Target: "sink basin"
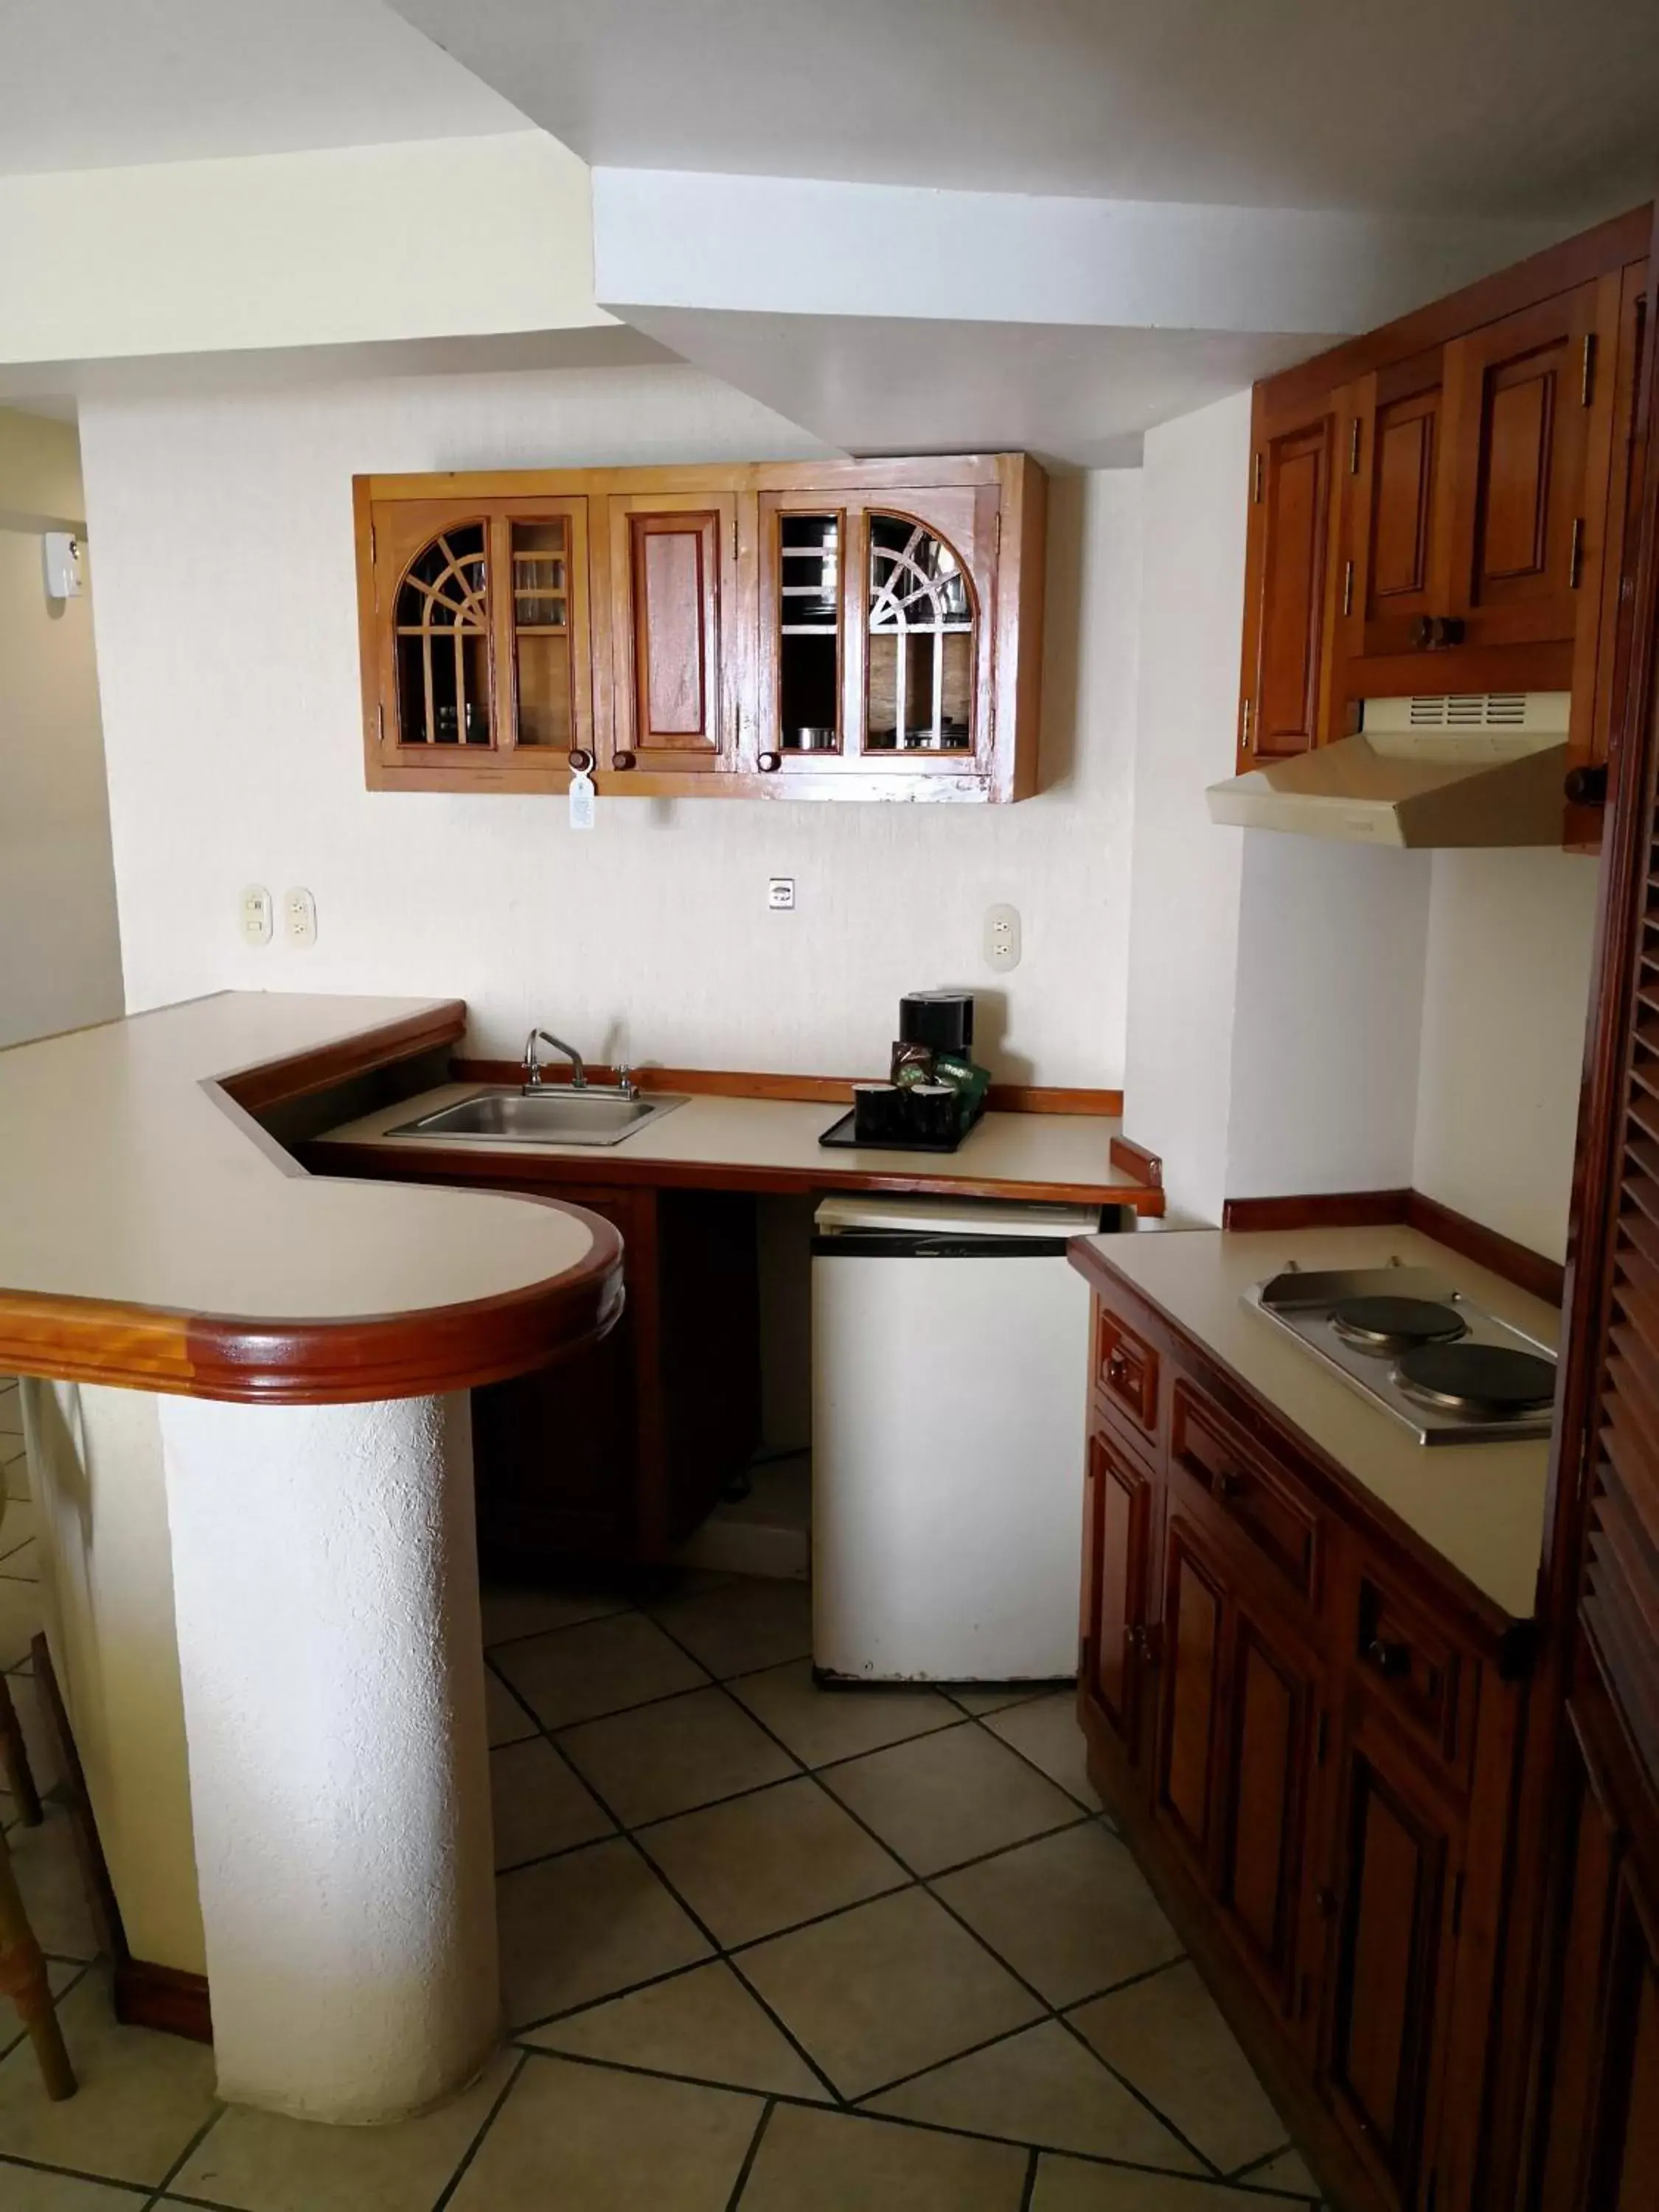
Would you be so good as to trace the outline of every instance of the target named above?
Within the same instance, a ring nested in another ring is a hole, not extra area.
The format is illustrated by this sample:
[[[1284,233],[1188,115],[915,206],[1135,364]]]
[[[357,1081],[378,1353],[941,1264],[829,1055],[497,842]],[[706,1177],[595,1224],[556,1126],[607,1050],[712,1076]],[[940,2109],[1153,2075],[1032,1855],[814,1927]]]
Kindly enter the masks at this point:
[[[511,1142],[607,1146],[621,1143],[648,1123],[687,1102],[684,1094],[652,1094],[629,1099],[609,1089],[574,1090],[567,1086],[549,1086],[534,1093],[509,1089],[486,1090],[386,1132],[389,1136],[419,1136],[424,1139],[489,1139]]]

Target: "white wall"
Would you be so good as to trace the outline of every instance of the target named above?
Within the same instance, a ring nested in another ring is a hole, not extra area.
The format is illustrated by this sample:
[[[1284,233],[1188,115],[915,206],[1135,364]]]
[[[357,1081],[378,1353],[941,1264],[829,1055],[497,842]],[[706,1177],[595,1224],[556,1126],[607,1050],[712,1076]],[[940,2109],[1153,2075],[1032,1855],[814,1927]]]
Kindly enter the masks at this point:
[[[1126,1059],[1125,1132],[1160,1155],[1172,1206],[1216,1222],[1227,1194],[1228,1135],[1243,833],[1209,823],[1204,787],[1232,770],[1241,637],[1250,400],[1247,392],[1147,433],[1143,473],[1142,616],[1139,663]]]
[[[221,987],[457,993],[471,1004],[476,1049],[515,1055],[532,1020],[544,1020],[596,1055],[738,1068],[857,1073],[884,1062],[902,992],[951,981],[991,983],[979,956],[984,906],[1010,899],[1024,917],[1024,963],[984,1005],[991,1059],[1004,1072],[1057,1085],[1116,1085],[1122,1077],[1139,484],[1111,473],[1055,485],[1043,746],[1051,790],[1015,808],[602,800],[594,832],[572,834],[556,798],[366,793],[363,785],[349,480],[353,471],[787,456],[811,450],[799,430],[691,369],[668,368],[389,382],[205,399],[87,402],[82,418],[90,516],[102,581],[97,623],[128,1000],[135,1009]],[[319,942],[310,952],[243,947],[235,926],[240,887],[307,884],[317,899]],[[766,912],[769,874],[796,877],[797,911]]]
[[[1431,857],[1266,832],[1245,833],[1232,1060],[1226,1195],[1238,1198],[1408,1188],[1412,1182]]]
[[[90,598],[53,603],[46,596],[39,523],[77,517],[83,512],[75,431],[67,424],[0,409],[0,1045],[112,1018],[122,1011],[122,986]]]
[[[6,283],[0,289],[0,362],[41,362],[542,330],[609,323],[592,299],[590,173],[564,146],[538,131],[493,136],[0,179],[0,233],[6,240]]]
[[[1598,869],[1595,860],[1551,851],[1496,851],[1437,853],[1430,900],[1413,1182],[1425,1194],[1553,1258],[1565,1259],[1583,1055],[1591,981]]]

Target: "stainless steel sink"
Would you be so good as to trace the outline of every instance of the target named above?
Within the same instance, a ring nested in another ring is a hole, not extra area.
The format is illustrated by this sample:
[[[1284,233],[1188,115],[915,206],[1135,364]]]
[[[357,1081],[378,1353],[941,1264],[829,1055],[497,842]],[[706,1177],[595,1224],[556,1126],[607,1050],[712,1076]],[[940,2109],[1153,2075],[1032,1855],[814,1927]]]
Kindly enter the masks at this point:
[[[386,1132],[390,1137],[415,1136],[428,1139],[489,1139],[519,1144],[534,1143],[606,1146],[620,1144],[646,1125],[687,1102],[686,1094],[654,1094],[628,1097],[611,1089],[592,1086],[582,1089],[550,1085],[530,1091],[502,1088],[484,1091]]]

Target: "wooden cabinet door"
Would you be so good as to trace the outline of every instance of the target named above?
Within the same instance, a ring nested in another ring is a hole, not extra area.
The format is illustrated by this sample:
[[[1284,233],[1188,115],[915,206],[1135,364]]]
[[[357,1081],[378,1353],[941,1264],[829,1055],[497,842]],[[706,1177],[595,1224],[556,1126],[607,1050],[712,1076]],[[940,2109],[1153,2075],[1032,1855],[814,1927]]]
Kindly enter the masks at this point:
[[[1357,1697],[1349,1715],[1339,1764],[1336,1863],[1330,1885],[1320,1893],[1334,1922],[1327,1978],[1322,2070],[1328,2100],[1379,2178],[1402,2206],[1415,2203],[1443,2029],[1459,1882],[1454,1822],[1422,1782],[1420,1762],[1401,1747]]]
[[[1615,273],[1488,325],[1446,347],[1443,454],[1446,489],[1440,499],[1433,583],[1436,612],[1463,622],[1463,642],[1473,648],[1581,641],[1587,631],[1593,660],[1609,470],[1620,279]]]
[[[1164,1549],[1161,1642],[1162,1668],[1153,1798],[1153,1813],[1198,1880],[1212,1887],[1220,1795],[1218,1771],[1226,1632],[1225,1576],[1190,1517],[1171,1504]]]
[[[684,494],[616,494],[606,500],[612,669],[612,715],[606,766],[616,772],[709,773],[736,768],[745,628],[740,620],[738,586],[738,495],[712,491]]]
[[[1282,428],[1268,422],[1259,392],[1252,462],[1251,499],[1247,548],[1245,643],[1241,702],[1240,764],[1297,754],[1319,743],[1328,666],[1327,637],[1330,611],[1327,591],[1331,527],[1334,416],[1328,411]]]
[[[1087,1608],[1084,1623],[1081,1670],[1084,1687],[1121,1746],[1125,1759],[1132,1766],[1139,1757],[1141,1710],[1147,1648],[1147,1596],[1154,1486],[1151,1476],[1116,1439],[1097,1427],[1088,1445]]]
[[[1556,1904],[1558,1936],[1543,2010],[1544,2053],[1539,2075],[1541,2116],[1528,2212],[1651,2212],[1659,2168],[1659,1899],[1647,1881],[1659,1838],[1654,1807],[1607,1732],[1615,1725],[1606,1691],[1591,1673],[1569,1699],[1569,1732],[1558,1799],[1561,1819],[1560,1882]]]
[[[1230,1933],[1272,2002],[1287,2016],[1299,2011],[1298,1951],[1310,1778],[1320,1681],[1318,1663],[1286,1627],[1277,1610],[1240,1595],[1230,1607],[1225,1643],[1226,1712],[1223,1820],[1216,1892]]]
[[[1443,493],[1443,364],[1438,350],[1367,377],[1344,396],[1346,404],[1339,411],[1339,437],[1345,468],[1341,564],[1336,581],[1339,651],[1344,659],[1390,655],[1419,650],[1413,624],[1436,611],[1431,565],[1439,496]]]

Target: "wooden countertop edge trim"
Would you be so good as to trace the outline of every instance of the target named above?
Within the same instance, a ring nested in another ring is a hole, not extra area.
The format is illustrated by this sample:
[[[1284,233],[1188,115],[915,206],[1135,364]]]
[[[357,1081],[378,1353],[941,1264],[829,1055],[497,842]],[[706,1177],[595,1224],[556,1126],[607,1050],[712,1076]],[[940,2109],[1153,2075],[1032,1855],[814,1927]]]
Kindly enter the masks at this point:
[[[244,1403],[329,1404],[434,1395],[504,1379],[550,1362],[607,1334],[623,1312],[622,1239],[612,1224],[552,1195],[514,1192],[520,1201],[580,1214],[593,1241],[582,1261],[556,1275],[481,1298],[397,1312],[331,1316],[252,1316],[185,1310],[73,1295],[0,1289],[0,1371]],[[202,1080],[202,1088],[279,1173],[302,1177],[305,1168],[258,1126],[251,1109],[284,1102],[454,1041],[465,1030],[465,1002],[453,1000],[300,1052]]]
[[[630,1071],[642,1091],[677,1091],[700,1096],[718,1096],[802,1103],[850,1103],[854,1081],[876,1079],[645,1066]],[[1122,1113],[1121,1090],[992,1084],[987,1097],[988,1111],[1116,1118]],[[454,1081],[511,1085],[520,1084],[523,1072],[520,1062],[455,1056],[450,1061]],[[614,1082],[617,1070],[600,1064],[586,1064],[591,1080]],[[568,1073],[568,1063],[544,1062],[544,1073],[549,1080],[563,1081]]]
[[[126,1304],[46,1294],[0,1293],[0,1370],[242,1403],[327,1404],[434,1395],[507,1378],[551,1361],[607,1334],[623,1313],[622,1240],[615,1227],[598,1216],[583,1214],[594,1242],[584,1261],[562,1274],[481,1299],[398,1313],[331,1317],[247,1317],[173,1311]],[[559,1200],[516,1193],[526,1204],[559,1205]]]
[[[1048,1182],[971,1178],[921,1167],[892,1171],[848,1171],[827,1164],[822,1170],[720,1163],[623,1158],[593,1149],[579,1156],[518,1146],[476,1151],[323,1138],[300,1147],[300,1158],[316,1173],[387,1179],[393,1162],[397,1177],[453,1184],[478,1181],[500,1188],[505,1168],[510,1170],[515,1187],[533,1183],[732,1191],[767,1195],[798,1195],[833,1189],[1037,1202],[1128,1206],[1150,1217],[1162,1216],[1164,1194],[1137,1182]]]
[[[1416,1230],[1532,1295],[1559,1308],[1564,1301],[1565,1266],[1412,1188],[1226,1200],[1224,1205],[1222,1228],[1236,1233],[1297,1230],[1312,1227],[1347,1227],[1401,1224]]]
[[[1146,1290],[1116,1269],[1091,1239],[1074,1238],[1068,1248],[1071,1263],[1094,1290],[1138,1304],[1175,1337],[1196,1367],[1224,1382],[1270,1434],[1306,1466],[1339,1508],[1359,1522],[1364,1537],[1401,1568],[1425,1567],[1435,1575],[1443,1595],[1455,1604],[1500,1669],[1511,1668],[1529,1654],[1535,1631],[1535,1616],[1511,1614],[1413,1528],[1209,1346],[1199,1340]]]
[[[466,1002],[456,999],[369,1030],[221,1076],[210,1084],[251,1114],[304,1097],[351,1078],[454,1042],[465,1033]]]

